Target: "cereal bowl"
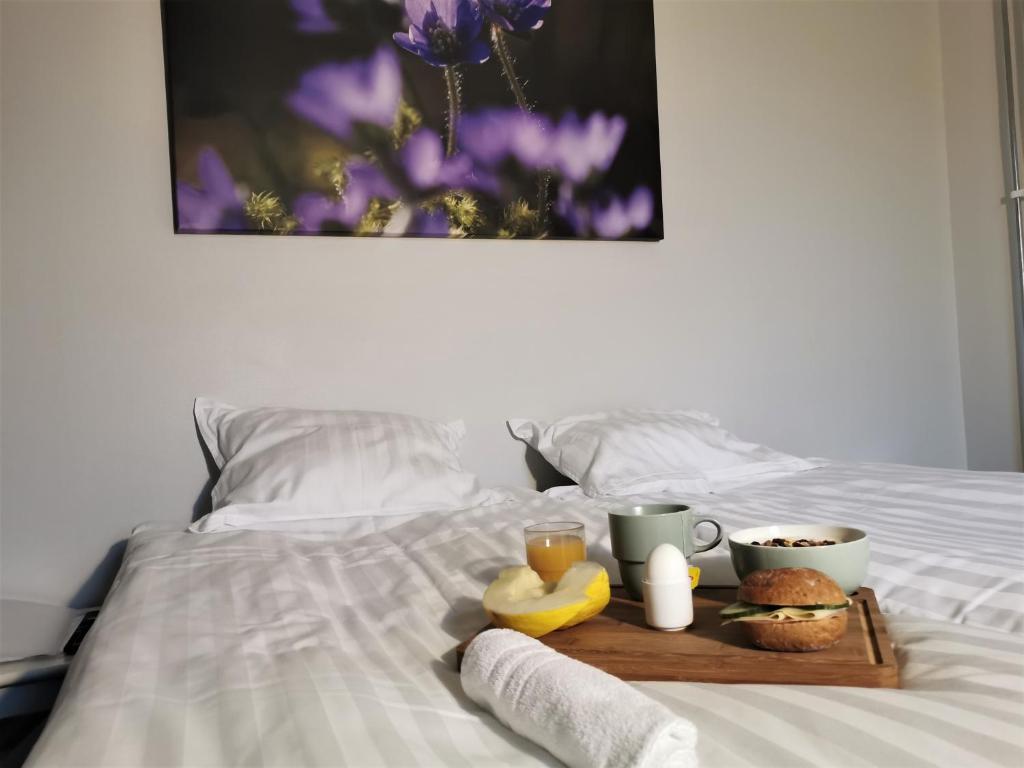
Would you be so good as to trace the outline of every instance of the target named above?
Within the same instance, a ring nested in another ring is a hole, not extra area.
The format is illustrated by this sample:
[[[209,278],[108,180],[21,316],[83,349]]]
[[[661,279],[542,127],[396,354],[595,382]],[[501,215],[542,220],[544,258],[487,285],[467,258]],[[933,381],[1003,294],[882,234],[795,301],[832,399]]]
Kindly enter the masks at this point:
[[[866,575],[869,557],[869,542],[866,532],[854,528],[831,525],[791,525],[787,524],[749,528],[734,532],[728,538],[732,563],[740,581],[753,571],[789,567],[812,568],[823,572],[835,580],[847,594],[853,594],[861,585]],[[816,546],[768,546],[752,543],[770,541],[774,539],[822,541],[827,540],[836,543]]]

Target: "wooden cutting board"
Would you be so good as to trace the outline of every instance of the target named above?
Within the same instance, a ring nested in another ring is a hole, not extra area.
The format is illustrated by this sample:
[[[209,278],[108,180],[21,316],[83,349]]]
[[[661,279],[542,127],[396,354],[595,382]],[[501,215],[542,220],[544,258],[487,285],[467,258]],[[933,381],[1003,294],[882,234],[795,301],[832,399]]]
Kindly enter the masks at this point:
[[[643,603],[630,600],[621,589],[615,587],[611,601],[602,614],[582,624],[545,635],[539,641],[558,651],[625,680],[824,685],[863,687],[899,688],[899,668],[873,591],[863,587],[853,596],[846,635],[837,645],[819,652],[789,653],[760,650],[746,643],[737,622],[722,626],[718,610],[735,601],[736,589],[699,589],[694,592],[694,624],[678,633],[653,630],[645,624]],[[461,660],[468,640],[457,647],[457,665]]]

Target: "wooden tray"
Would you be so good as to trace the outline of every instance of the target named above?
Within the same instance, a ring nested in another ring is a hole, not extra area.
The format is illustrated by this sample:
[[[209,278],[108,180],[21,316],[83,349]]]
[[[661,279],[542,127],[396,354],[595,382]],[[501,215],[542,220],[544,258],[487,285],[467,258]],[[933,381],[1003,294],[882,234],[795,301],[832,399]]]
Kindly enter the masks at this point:
[[[872,589],[862,588],[853,595],[846,635],[837,645],[823,651],[804,653],[785,653],[760,650],[746,643],[736,622],[722,626],[718,611],[735,600],[736,589],[699,589],[694,592],[694,624],[678,633],[653,630],[645,624],[643,603],[630,600],[621,589],[615,587],[610,604],[602,614],[578,626],[548,634],[539,640],[557,651],[601,669],[624,680],[825,685],[862,687],[899,688],[899,675],[897,661]],[[459,666],[468,640],[456,648]]]

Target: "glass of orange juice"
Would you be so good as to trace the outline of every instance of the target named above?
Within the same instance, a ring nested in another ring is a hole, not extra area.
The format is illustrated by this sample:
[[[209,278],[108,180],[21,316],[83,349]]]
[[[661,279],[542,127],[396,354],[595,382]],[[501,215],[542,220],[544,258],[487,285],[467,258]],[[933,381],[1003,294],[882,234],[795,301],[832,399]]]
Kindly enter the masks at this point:
[[[545,581],[558,581],[573,562],[586,560],[586,549],[583,523],[569,522],[548,522],[529,526],[524,529],[528,564]]]

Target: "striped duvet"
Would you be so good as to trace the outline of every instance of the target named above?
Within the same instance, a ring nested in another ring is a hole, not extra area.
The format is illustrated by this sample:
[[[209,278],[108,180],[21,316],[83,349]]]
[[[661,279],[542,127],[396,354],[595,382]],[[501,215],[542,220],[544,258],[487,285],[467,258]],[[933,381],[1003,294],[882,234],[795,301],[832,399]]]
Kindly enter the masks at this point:
[[[570,516],[584,520],[595,541],[591,555],[608,560],[602,509],[518,491],[514,501],[477,509],[400,519],[352,520],[350,529],[323,533],[248,531],[204,535],[147,531],[134,536],[116,585],[73,664],[57,706],[28,763],[34,766],[248,765],[465,766],[553,764],[553,758],[484,715],[463,696],[453,666],[454,645],[486,622],[478,602],[483,589],[501,567],[521,558],[523,524]],[[698,725],[702,766],[1020,766],[1024,760],[1024,636],[1019,631],[1019,555],[991,532],[1004,529],[1021,544],[1018,478],[883,467],[832,467],[808,476],[751,487],[712,500],[721,518],[784,513],[788,493],[794,510],[817,500],[837,513],[856,508],[889,509],[925,542],[958,542],[950,515],[980,520],[986,558],[979,566],[970,552],[951,565],[936,557],[920,564],[908,532],[874,552],[882,567],[871,574],[889,609],[906,611],[888,620],[902,666],[904,691],[816,687],[641,683],[639,687]],[[947,614],[933,598],[954,587],[976,589],[974,597],[955,596],[959,623],[928,617]],[[900,573],[926,575],[916,590],[907,592]],[[993,605],[992,595],[1011,596]]]

